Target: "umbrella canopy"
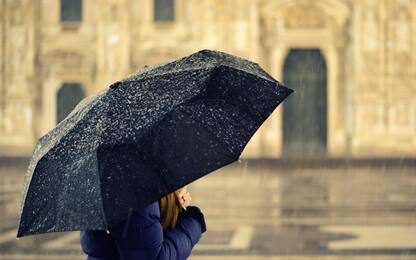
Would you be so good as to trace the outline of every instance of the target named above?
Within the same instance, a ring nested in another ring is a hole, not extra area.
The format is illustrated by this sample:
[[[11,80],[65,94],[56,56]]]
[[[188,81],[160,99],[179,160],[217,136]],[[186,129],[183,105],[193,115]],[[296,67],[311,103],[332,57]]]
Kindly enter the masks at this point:
[[[18,236],[51,232],[95,229],[104,230],[124,220],[135,211],[144,207],[165,195],[219,168],[237,160],[251,137],[273,111],[292,91],[271,77],[256,63],[218,51],[203,50],[174,61],[146,68],[81,101],[67,117],[38,141],[26,174]]]

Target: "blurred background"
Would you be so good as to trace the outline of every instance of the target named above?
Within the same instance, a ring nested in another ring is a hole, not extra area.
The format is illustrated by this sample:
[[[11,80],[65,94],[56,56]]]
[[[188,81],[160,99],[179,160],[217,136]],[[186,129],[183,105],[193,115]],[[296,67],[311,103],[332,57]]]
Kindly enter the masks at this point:
[[[266,121],[245,148],[240,160],[197,181],[190,186],[193,201],[201,207],[207,219],[208,230],[193,252],[192,259],[416,259],[416,47],[416,0],[0,0],[0,259],[83,259],[77,231],[15,239],[24,174],[36,140],[62,121],[81,99],[109,86],[113,82],[148,65],[166,62],[202,49],[220,50],[257,62],[274,77],[296,91]]]

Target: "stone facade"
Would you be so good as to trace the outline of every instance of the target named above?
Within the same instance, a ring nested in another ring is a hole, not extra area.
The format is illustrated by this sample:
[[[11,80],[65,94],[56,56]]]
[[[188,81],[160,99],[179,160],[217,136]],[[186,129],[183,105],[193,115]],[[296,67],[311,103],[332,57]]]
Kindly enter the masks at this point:
[[[66,82],[79,83],[88,96],[145,65],[159,63],[206,48],[220,50],[242,56],[257,62],[278,79],[282,79],[284,63],[289,51],[294,48],[320,48],[327,64],[327,156],[332,157],[399,157],[416,155],[416,47],[416,0],[178,0],[174,1],[174,21],[154,21],[153,0],[82,0],[82,20],[78,22],[60,22],[60,0],[1,0],[0,7],[0,146],[1,155],[29,155],[37,139],[56,125],[57,91]],[[266,157],[277,158],[282,155],[282,106],[277,109],[255,135],[244,151],[243,157]]]

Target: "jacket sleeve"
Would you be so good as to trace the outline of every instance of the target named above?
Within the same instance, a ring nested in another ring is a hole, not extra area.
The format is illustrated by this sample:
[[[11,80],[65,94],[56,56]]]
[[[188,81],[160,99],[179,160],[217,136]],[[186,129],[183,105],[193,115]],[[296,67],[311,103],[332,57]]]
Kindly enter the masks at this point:
[[[123,228],[116,232],[116,244],[120,255],[122,259],[131,260],[145,259],[154,260],[184,260],[189,257],[192,249],[199,240],[202,234],[205,230],[205,223],[202,214],[196,206],[189,206],[190,210],[184,211],[180,214],[176,228],[168,229],[164,234],[160,221],[160,215],[153,212],[145,212],[132,218],[127,228]]]

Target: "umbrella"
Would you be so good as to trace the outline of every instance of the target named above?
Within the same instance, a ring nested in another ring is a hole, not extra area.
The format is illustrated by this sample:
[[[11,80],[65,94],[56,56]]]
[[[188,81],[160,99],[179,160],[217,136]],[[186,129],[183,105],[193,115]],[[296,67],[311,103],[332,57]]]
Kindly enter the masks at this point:
[[[24,186],[18,237],[35,234],[76,230],[104,230],[127,219],[134,211],[141,209],[165,195],[213,171],[238,160],[244,148],[255,132],[281,102],[293,91],[274,79],[256,63],[219,51],[203,50],[167,63],[151,66],[114,83],[100,92],[81,101],[67,117],[38,141],[27,170]]]

